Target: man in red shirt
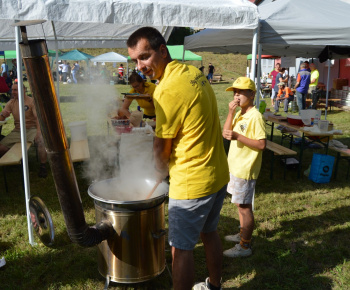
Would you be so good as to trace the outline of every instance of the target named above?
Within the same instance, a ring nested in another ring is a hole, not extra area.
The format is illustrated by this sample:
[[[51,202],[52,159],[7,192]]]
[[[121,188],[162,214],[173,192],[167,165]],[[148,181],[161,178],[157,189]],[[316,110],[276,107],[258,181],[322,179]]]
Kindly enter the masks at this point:
[[[294,100],[294,94],[290,88],[285,86],[285,82],[281,82],[277,84],[279,89],[277,96],[274,108],[276,113],[277,111],[278,113],[280,102],[282,102],[283,100],[284,106],[284,112],[287,113],[288,111],[288,103]]]
[[[272,79],[271,88],[271,105],[274,106],[275,102],[275,100],[277,93],[274,89],[276,83],[276,79],[277,75],[280,71],[280,63],[277,63],[274,70],[270,72],[268,76]]]

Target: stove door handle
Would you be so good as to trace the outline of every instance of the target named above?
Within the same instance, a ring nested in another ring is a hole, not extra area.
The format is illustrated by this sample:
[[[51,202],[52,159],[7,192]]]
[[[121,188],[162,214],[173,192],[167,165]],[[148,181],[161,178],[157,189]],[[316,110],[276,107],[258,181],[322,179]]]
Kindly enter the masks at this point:
[[[166,230],[162,229],[160,230],[156,233],[152,233],[152,237],[156,239],[158,239],[165,235],[166,234]]]

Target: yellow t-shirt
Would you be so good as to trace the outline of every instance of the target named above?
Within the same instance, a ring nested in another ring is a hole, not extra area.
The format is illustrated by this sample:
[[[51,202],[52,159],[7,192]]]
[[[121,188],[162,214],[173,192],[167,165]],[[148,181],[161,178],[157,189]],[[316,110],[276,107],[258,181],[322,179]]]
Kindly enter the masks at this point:
[[[310,81],[314,79],[315,79],[317,80],[313,83],[310,83],[309,87],[316,87],[318,84],[319,75],[319,71],[316,69],[312,71],[311,72]]]
[[[224,149],[218,112],[216,98],[211,86],[204,75],[194,66],[182,64],[176,61],[172,61],[167,66],[158,86],[154,93],[154,102],[156,110],[156,137],[172,140],[172,150],[169,165],[170,185],[169,196],[174,199],[194,199],[209,195],[218,191],[229,181],[229,176],[227,160]]]
[[[154,106],[153,101],[144,100],[140,99],[137,99],[138,104],[143,110],[145,115],[151,116],[155,116],[155,110]],[[152,98],[156,87],[156,85],[154,84],[149,82],[145,82],[145,89],[144,94],[149,94]],[[131,89],[129,93],[137,93],[135,89]]]
[[[233,176],[246,180],[257,179],[261,168],[262,156],[262,150],[253,149],[236,140],[232,140],[230,146],[228,157],[228,160],[230,172]],[[266,139],[266,135],[265,124],[261,113],[254,107],[243,115],[239,112],[235,115],[232,127],[234,131],[248,138],[256,140]]]

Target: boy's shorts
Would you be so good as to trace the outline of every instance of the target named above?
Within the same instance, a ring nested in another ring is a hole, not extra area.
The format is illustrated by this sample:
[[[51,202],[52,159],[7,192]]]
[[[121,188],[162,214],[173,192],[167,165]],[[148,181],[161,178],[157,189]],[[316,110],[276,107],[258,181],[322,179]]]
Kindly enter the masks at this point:
[[[178,249],[187,250],[193,250],[199,238],[201,232],[208,233],[216,231],[220,216],[220,213],[226,193],[226,185],[217,192],[208,196],[196,199],[184,200],[173,199],[169,198],[168,212],[169,226],[169,232],[168,237],[169,245]]]
[[[252,202],[255,191],[256,180],[255,179],[249,180],[238,178],[234,176],[230,173],[230,180],[227,186],[227,192],[233,195],[232,196],[231,202],[233,203],[240,204],[252,204]]]
[[[17,143],[21,142],[21,134],[20,130],[13,130],[13,131],[9,133],[6,137],[1,140],[0,143],[1,144],[5,146],[10,148],[16,144]],[[26,130],[26,136],[27,142],[29,142],[34,143],[35,135],[36,137],[37,129],[35,128],[31,128]]]

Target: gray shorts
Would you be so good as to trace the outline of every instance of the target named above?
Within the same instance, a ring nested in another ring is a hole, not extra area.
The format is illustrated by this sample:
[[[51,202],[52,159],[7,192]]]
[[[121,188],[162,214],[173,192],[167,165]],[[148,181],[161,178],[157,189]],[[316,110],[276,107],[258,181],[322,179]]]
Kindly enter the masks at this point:
[[[168,211],[169,227],[169,232],[168,237],[169,245],[178,249],[187,250],[193,250],[199,238],[201,232],[208,233],[215,231],[219,221],[220,213],[226,193],[226,185],[217,192],[208,196],[196,199],[185,200],[169,199]]]
[[[17,143],[20,143],[21,141],[21,134],[19,130],[13,130],[4,138],[0,141],[0,145],[1,144],[9,148],[10,148]],[[35,135],[36,137],[37,129],[35,128],[31,128],[26,130],[26,134],[27,142],[29,142],[34,143]]]
[[[227,186],[227,192],[233,195],[232,196],[231,202],[233,203],[240,204],[252,204],[252,202],[255,191],[256,180],[252,179],[253,180],[247,180],[235,177],[230,172],[230,180]]]

